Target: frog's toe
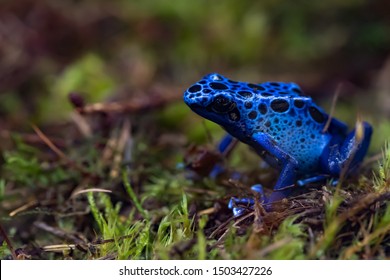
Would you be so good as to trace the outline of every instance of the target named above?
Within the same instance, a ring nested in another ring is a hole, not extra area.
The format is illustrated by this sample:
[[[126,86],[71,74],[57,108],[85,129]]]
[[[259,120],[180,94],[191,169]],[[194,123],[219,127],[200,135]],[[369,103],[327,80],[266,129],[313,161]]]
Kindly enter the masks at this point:
[[[260,201],[261,203],[265,203],[266,202],[266,198],[263,188],[261,184],[256,184],[251,187],[251,190],[257,193],[260,197]]]
[[[242,207],[235,207],[233,208],[232,209],[232,210],[234,217],[238,217],[242,215],[246,212],[247,209]]]
[[[316,175],[318,176],[314,176],[307,178],[298,180],[297,183],[297,184],[299,187],[303,187],[310,184],[322,182],[327,180],[331,177],[328,175]]]
[[[332,177],[328,175],[318,175],[316,176],[315,176],[303,179],[297,181],[297,185],[300,187],[304,187],[311,184],[316,183],[324,182],[328,180],[330,180],[329,184],[332,186],[336,186],[338,183],[338,179]]]

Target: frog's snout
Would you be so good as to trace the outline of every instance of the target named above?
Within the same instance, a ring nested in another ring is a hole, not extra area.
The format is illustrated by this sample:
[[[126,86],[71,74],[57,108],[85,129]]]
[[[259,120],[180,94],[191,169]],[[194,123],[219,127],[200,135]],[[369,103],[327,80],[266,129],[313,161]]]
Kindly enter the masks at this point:
[[[204,90],[201,85],[197,84],[196,84],[194,85],[193,85],[184,92],[184,96],[183,97],[186,104],[191,107],[196,106],[206,107],[210,101],[210,96],[209,98],[207,91],[205,94]]]

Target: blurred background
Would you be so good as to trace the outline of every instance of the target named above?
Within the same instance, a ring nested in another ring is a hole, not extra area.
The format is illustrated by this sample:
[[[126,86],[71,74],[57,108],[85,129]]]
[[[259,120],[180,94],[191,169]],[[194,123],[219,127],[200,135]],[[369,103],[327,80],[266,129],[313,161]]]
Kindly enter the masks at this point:
[[[385,0],[369,0],[289,1],[274,0],[220,1],[146,0],[140,1],[120,0],[114,1],[92,0],[18,0],[14,1],[0,1],[0,130],[24,129],[32,121],[38,124],[66,120],[71,109],[66,98],[70,92],[79,92],[90,102],[130,98],[134,95],[141,94],[160,86],[170,89],[179,96],[186,87],[209,72],[219,72],[235,80],[258,82],[269,80],[294,81],[323,105],[329,103],[338,85],[343,84],[342,94],[336,115],[344,109],[351,111],[350,121],[354,120],[358,111],[364,114],[371,112],[369,119],[382,118],[390,112],[390,16],[390,2]]]
[[[369,182],[384,143],[390,139],[390,0],[332,0],[324,1],[240,0],[211,1],[159,0],[0,0],[0,227],[4,226],[21,253],[37,258],[55,258],[42,251],[42,245],[65,244],[64,240],[79,244],[80,239],[86,241],[127,237],[122,249],[114,249],[112,253],[125,252],[119,258],[127,259],[136,250],[134,258],[157,258],[147,253],[158,246],[153,243],[143,245],[150,231],[165,248],[169,239],[174,246],[156,257],[181,254],[181,248],[199,248],[193,241],[198,234],[191,235],[192,228],[203,229],[202,225],[192,227],[191,219],[201,209],[216,209],[205,229],[215,237],[213,226],[228,225],[231,214],[225,206],[230,197],[248,193],[251,185],[260,183],[271,188],[277,177],[275,171],[259,165],[259,157],[245,145],[239,145],[228,159],[215,152],[215,142],[225,133],[219,126],[203,119],[191,111],[182,100],[183,91],[207,73],[218,72],[233,80],[253,82],[276,81],[295,82],[329,113],[335,92],[340,91],[334,115],[353,128],[358,115],[373,125],[374,133],[363,173],[368,175],[359,177],[359,186],[347,197],[352,197],[366,188],[371,193],[376,183]],[[377,212],[365,215],[371,220],[364,223],[362,216],[355,216],[362,229],[356,233],[349,227],[336,238],[335,249],[324,255],[325,259],[333,258],[345,248],[342,239],[353,240],[353,247],[362,237],[373,236],[383,229],[374,223],[381,223],[379,203],[374,205]],[[221,162],[231,170],[245,175],[239,183],[210,180],[202,176],[209,173],[215,162]],[[291,223],[285,230],[294,237],[287,242],[299,251],[297,259],[301,257],[302,243],[296,237]],[[187,180],[184,166],[192,166],[200,175],[198,180]],[[74,258],[98,257],[93,246],[87,252],[76,252]],[[325,196],[320,195],[310,207],[325,207]],[[313,236],[322,236],[324,231],[317,221],[309,242]],[[316,221],[328,216],[314,210],[310,220]],[[110,194],[86,192],[90,187],[111,192]],[[106,110],[83,112],[79,109],[94,108],[98,105]],[[373,252],[380,250],[378,243],[388,240],[379,236]],[[6,246],[0,235],[0,259]],[[286,246],[288,250],[279,255],[289,259],[291,247]],[[371,259],[368,247],[364,246],[364,258]],[[255,243],[251,237],[245,248],[252,248]],[[107,230],[100,215],[100,208],[107,221]],[[141,238],[127,240],[135,231]],[[108,110],[112,104],[123,109],[116,111]],[[245,244],[228,239],[235,247]],[[384,185],[384,175],[374,179]],[[102,249],[99,256],[108,257],[109,253]],[[136,196],[142,203],[142,207],[136,204]],[[225,246],[221,257],[226,258]]]

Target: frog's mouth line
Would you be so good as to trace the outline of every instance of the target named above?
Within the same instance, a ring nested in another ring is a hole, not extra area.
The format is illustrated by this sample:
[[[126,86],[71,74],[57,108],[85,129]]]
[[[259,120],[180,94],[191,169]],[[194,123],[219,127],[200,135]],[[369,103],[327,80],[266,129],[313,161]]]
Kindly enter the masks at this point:
[[[192,103],[194,104],[187,104],[191,109],[195,111],[197,110],[201,110],[205,108],[207,109],[205,110],[208,110],[207,107],[205,107],[196,103]]]

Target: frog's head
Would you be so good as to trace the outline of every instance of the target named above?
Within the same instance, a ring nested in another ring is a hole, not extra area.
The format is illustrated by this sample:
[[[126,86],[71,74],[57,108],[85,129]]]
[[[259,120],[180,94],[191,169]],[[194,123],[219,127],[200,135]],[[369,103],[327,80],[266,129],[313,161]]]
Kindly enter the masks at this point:
[[[248,106],[255,96],[251,90],[250,86],[244,89],[242,83],[229,80],[221,75],[214,73],[207,75],[184,92],[184,101],[192,110],[203,117],[216,123],[224,127],[230,133],[239,138],[245,136],[245,129],[246,131],[245,120],[249,114]]]

